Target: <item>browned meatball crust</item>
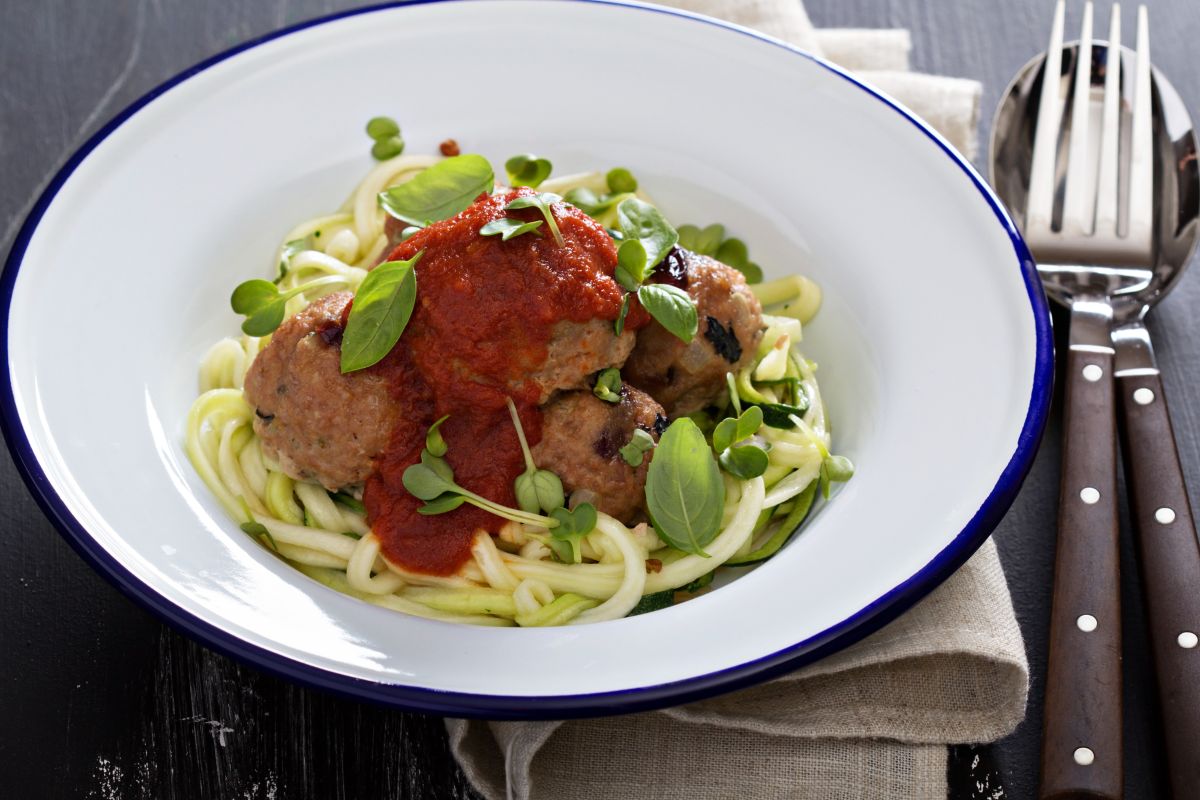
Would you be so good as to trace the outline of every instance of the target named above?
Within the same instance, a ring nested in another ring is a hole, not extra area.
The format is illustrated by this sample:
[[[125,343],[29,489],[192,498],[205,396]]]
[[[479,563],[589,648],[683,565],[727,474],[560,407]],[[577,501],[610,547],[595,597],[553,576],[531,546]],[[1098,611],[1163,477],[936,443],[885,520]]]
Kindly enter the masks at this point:
[[[752,361],[763,333],[761,305],[739,271],[708,257],[677,248],[670,255],[675,282],[686,282],[685,288],[698,309],[698,333],[687,345],[655,321],[638,332],[636,345],[622,369],[624,378],[656,399],[673,418],[697,411],[715,400],[726,386],[726,372],[737,372]],[[684,268],[676,270],[680,259]]]
[[[542,390],[539,402],[544,403],[555,391],[578,389],[590,386],[590,376],[601,370],[623,364],[635,346],[636,338],[633,332],[627,330],[617,337],[612,321],[596,319],[585,322],[562,321],[555,325],[547,349],[546,359],[530,378]]]
[[[275,331],[268,346],[256,357],[247,374],[244,389],[248,401],[257,409],[253,427],[261,440],[264,454],[278,462],[284,472],[296,479],[315,479],[331,490],[364,481],[371,472],[373,458],[383,452],[398,416],[395,404],[391,402],[386,378],[369,370],[342,374],[340,368],[340,341],[343,313],[352,296],[350,292],[338,292],[313,301],[307,308],[287,320]]]
[[[561,394],[543,408],[542,439],[532,450],[535,463],[558,474],[568,492],[583,489],[595,495],[591,500],[597,509],[623,521],[629,521],[644,504],[644,492],[649,456],[636,468],[627,463],[618,451],[631,440],[636,427],[649,432],[656,441],[667,422],[662,407],[650,396],[626,384],[622,386],[620,403],[608,403],[597,398],[589,390]]]

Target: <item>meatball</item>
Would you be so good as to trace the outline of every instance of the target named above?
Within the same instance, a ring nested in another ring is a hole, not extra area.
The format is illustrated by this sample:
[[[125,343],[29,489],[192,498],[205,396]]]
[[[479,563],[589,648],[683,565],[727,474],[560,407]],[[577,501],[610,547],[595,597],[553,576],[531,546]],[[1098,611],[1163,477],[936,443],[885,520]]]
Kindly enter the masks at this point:
[[[555,391],[577,389],[589,386],[590,376],[606,368],[623,365],[637,342],[634,333],[627,330],[617,337],[612,322],[598,319],[581,323],[568,321],[557,323],[553,330],[545,361],[530,377],[541,391],[539,403],[544,403]]]
[[[618,337],[613,329],[625,293],[612,277],[616,266],[616,247],[604,228],[570,204],[555,203],[552,211],[562,244],[544,228],[507,240],[478,233],[488,224],[502,218],[532,223],[544,220],[537,208],[508,209],[509,202],[534,195],[532,190],[520,189],[483,197],[458,216],[427,226],[391,251],[388,260],[405,260],[423,254],[415,269],[419,288],[416,308],[404,335],[420,371],[434,386],[487,386],[543,404],[554,391],[585,387],[589,374],[623,362],[635,343],[632,328]]]
[[[348,292],[338,292],[318,299],[282,324],[274,333],[268,346],[255,358],[247,374],[244,387],[246,397],[256,410],[254,426],[266,455],[277,461],[284,472],[296,479],[315,479],[331,490],[364,481],[372,471],[372,458],[383,452],[399,416],[384,376],[374,371],[340,373],[340,344],[345,308],[353,296]]]
[[[689,414],[714,401],[726,385],[726,373],[738,371],[752,361],[763,332],[761,305],[739,271],[708,257],[678,248],[672,251],[655,273],[655,279],[682,285],[694,302],[698,313],[698,333],[687,345],[655,321],[638,332],[636,345],[622,369],[623,376],[631,383],[656,398],[672,417]]]
[[[629,442],[636,427],[646,431],[656,440],[667,423],[663,408],[653,398],[629,385],[622,385],[620,403],[611,403],[598,399],[589,391],[578,391],[561,394],[543,408],[542,439],[532,450],[535,463],[559,475],[566,491],[587,490],[594,495],[593,503],[599,510],[626,522],[644,505],[644,489],[650,457],[645,458],[639,467],[631,467],[618,451]]]

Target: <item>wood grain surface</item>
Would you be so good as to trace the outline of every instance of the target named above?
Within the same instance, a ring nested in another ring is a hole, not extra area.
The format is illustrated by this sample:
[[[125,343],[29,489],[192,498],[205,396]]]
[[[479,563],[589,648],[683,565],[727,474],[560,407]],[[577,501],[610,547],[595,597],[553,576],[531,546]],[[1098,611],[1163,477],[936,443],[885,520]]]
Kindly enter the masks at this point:
[[[26,798],[373,798],[467,798],[473,796],[448,755],[440,720],[388,711],[301,689],[232,662],[172,633],[93,573],[67,546],[36,507],[6,453],[0,460],[0,531],[6,545],[0,564],[0,777],[0,796]],[[223,49],[288,24],[364,3],[313,0],[236,2],[8,0],[0,33],[0,239],[5,253],[31,204],[73,149],[124,106],[171,75]],[[1035,796],[1059,471],[1060,397],[1033,471],[996,536],[1028,647],[1033,677],[1027,720],[1007,739],[986,748],[951,748],[950,767],[953,798],[1029,798]],[[1050,0],[807,0],[812,20],[824,27],[907,27],[913,32],[915,69],[978,79],[984,83],[982,134],[986,137],[991,112],[1010,76],[1046,43]],[[1123,536],[1126,797],[1136,800],[1164,797],[1167,791],[1149,650],[1131,538]],[[1200,480],[1200,347],[1200,277],[1191,274],[1151,318],[1185,473],[1192,487]],[[1193,0],[1150,0],[1154,62],[1172,79],[1193,115],[1200,111],[1200,75],[1195,68],[1195,43],[1200,40],[1200,4]],[[1079,7],[1068,13],[1068,30],[1078,24]],[[1131,530],[1123,503],[1122,530]]]

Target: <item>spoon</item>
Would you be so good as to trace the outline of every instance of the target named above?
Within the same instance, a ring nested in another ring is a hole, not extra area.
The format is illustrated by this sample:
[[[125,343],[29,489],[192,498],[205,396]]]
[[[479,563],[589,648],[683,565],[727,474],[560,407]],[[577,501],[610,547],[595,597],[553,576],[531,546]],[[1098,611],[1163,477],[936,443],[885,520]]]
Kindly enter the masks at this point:
[[[1193,124],[1176,91],[1162,74],[1152,69],[1154,173],[1154,266],[1142,269],[1122,267],[1122,287],[1113,297],[1113,345],[1124,457],[1137,533],[1142,589],[1146,603],[1171,780],[1176,800],[1191,796],[1200,782],[1200,549],[1162,385],[1144,317],[1177,284],[1195,251],[1200,231],[1200,182],[1197,171],[1197,140]],[[990,151],[991,181],[1001,198],[1022,227],[1029,186],[1037,108],[1045,57],[1039,56],[1026,63],[1009,86],[994,118]],[[1064,81],[1074,72],[1079,44],[1071,43],[1064,47],[1061,70]],[[1122,47],[1122,74],[1133,75],[1135,53]],[[1093,41],[1093,64],[1103,64],[1107,45]],[[1103,72],[1092,68],[1093,91],[1103,86]],[[1124,103],[1132,104],[1132,80],[1122,86]]]

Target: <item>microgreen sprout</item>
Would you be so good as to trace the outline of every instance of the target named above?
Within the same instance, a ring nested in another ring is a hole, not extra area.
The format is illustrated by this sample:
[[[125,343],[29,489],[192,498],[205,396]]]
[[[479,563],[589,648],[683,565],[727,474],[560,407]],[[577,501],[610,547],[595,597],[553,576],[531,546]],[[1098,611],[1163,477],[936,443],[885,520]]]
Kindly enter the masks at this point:
[[[564,505],[565,500],[562,482],[556,474],[548,470],[538,469],[533,460],[516,407],[511,398],[505,398],[519,440],[527,470],[514,480],[514,491],[518,504],[524,511],[535,514],[540,511],[551,512]]]
[[[235,312],[247,316],[242,325],[243,332],[251,336],[265,336],[273,332],[283,321],[285,314],[287,301],[296,296],[321,286],[345,282],[341,276],[324,276],[282,293],[273,282],[261,279],[252,279],[239,284],[231,295],[231,307]]]
[[[619,403],[621,399],[622,378],[618,368],[609,368],[601,371],[597,377],[593,392],[596,397],[608,403]]]
[[[540,211],[557,244],[562,247],[565,243],[554,216],[551,206],[555,203],[562,202],[562,196],[547,192],[537,194],[522,196],[511,201],[505,206],[506,210],[513,210],[525,208],[535,208]]]
[[[653,437],[646,431],[637,427],[633,432],[630,442],[620,448],[619,453],[624,460],[632,467],[637,467],[641,466],[645,458],[646,453],[650,452],[656,446]]]

